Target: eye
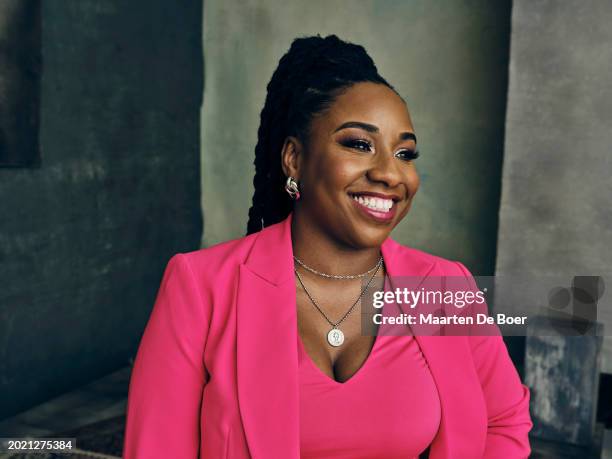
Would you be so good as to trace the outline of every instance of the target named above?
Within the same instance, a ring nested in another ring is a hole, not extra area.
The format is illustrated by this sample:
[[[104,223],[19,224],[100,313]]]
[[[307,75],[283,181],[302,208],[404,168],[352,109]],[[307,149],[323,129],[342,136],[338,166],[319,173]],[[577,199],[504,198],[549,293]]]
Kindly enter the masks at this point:
[[[372,150],[372,145],[369,141],[362,139],[350,139],[343,142],[341,144],[349,148],[353,148],[361,151],[365,151],[367,152]]]
[[[405,161],[411,161],[417,159],[420,155],[419,151],[411,150],[400,150],[393,155]]]

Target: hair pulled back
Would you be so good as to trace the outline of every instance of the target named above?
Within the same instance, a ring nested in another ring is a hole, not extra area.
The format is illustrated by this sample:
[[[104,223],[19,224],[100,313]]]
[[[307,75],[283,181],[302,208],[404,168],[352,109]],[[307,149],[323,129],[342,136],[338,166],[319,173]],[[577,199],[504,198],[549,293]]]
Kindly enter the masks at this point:
[[[289,136],[295,136],[305,143],[309,138],[310,123],[314,116],[323,112],[332,105],[336,97],[355,83],[362,82],[373,82],[383,84],[396,91],[391,85],[380,76],[373,61],[362,46],[343,41],[335,35],[317,36],[295,38],[289,49],[282,57],[267,86],[267,96],[261,113],[257,144],[255,148],[255,161],[254,191],[247,227],[247,235],[256,232],[267,226],[282,221],[292,211],[293,202],[284,189],[285,178],[281,165],[281,152],[284,141]]]

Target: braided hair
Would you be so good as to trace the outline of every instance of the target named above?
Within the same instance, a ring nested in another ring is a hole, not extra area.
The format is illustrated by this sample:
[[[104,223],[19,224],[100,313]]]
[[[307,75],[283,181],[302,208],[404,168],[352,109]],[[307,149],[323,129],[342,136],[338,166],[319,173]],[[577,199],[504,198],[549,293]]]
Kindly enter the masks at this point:
[[[306,144],[312,118],[329,108],[340,94],[354,84],[360,82],[373,82],[383,84],[397,92],[387,81],[380,76],[373,61],[362,46],[346,42],[333,35],[324,37],[318,36],[295,38],[288,51],[282,57],[267,86],[267,96],[261,113],[257,144],[255,148],[255,175],[253,180],[254,190],[247,228],[247,235],[258,231],[287,217],[293,208],[293,201],[284,190],[285,177],[281,165],[281,152],[285,139],[289,136],[295,136]]]

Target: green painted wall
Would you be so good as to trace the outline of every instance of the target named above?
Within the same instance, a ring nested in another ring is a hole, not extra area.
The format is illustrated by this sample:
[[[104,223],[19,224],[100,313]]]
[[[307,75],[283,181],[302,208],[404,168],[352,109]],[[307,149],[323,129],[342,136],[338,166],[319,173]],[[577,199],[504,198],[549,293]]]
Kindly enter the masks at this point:
[[[511,1],[337,1],[261,1],[207,0],[204,12],[204,44],[206,80],[202,118],[202,181],[204,220],[204,246],[244,235],[252,193],[253,162],[259,116],[265,97],[265,88],[279,59],[296,36],[334,33],[344,39],[364,45],[376,63],[382,75],[394,85],[408,102],[419,140],[422,155],[417,164],[422,178],[421,187],[410,213],[392,235],[402,243],[463,262],[476,274],[492,274],[494,270],[504,126]]]

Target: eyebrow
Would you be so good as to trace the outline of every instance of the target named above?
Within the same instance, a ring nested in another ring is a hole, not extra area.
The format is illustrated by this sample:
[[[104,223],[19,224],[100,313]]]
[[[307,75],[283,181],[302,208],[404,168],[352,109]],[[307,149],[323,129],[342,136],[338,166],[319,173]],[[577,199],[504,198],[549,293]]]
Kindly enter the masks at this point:
[[[359,128],[372,133],[378,133],[379,129],[377,126],[367,123],[356,121],[349,121],[344,123],[337,128],[333,131],[334,133],[347,128]],[[415,143],[417,143],[417,139],[415,134],[411,132],[402,132],[399,136],[401,141],[408,140],[414,140]]]

